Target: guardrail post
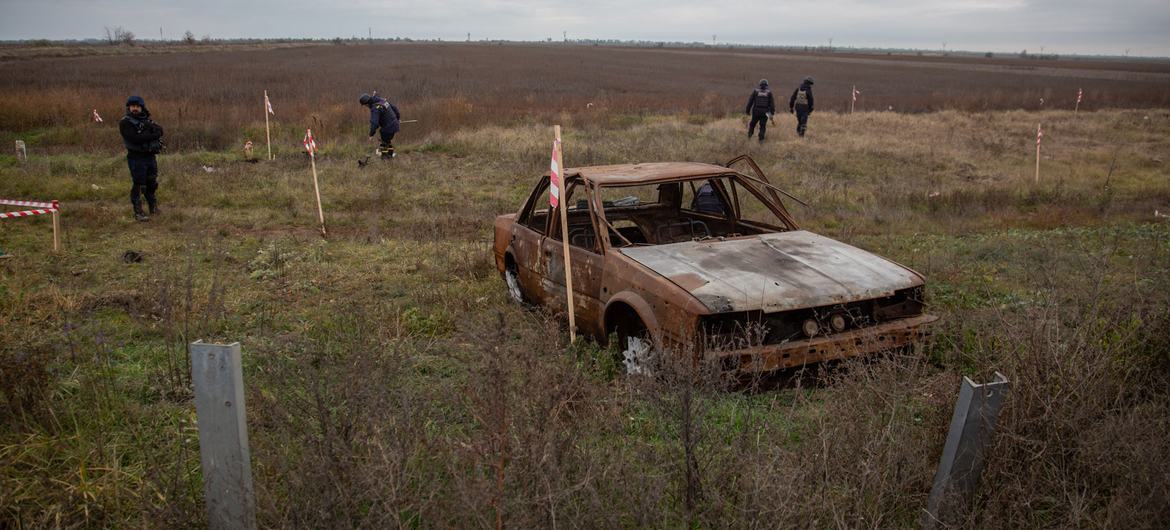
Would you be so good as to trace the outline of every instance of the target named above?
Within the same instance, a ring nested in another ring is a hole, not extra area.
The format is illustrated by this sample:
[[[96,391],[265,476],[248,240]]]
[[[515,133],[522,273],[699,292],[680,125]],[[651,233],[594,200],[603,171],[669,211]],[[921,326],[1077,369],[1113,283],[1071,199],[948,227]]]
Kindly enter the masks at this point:
[[[964,377],[951,421],[949,432],[939,464],[926,511],[921,520],[922,528],[934,528],[941,523],[948,523],[959,510],[969,507],[977,490],[999,414],[1005,397],[1010,387],[1009,382],[1003,374],[996,372],[994,381],[984,384],[977,384],[968,377]]]
[[[242,376],[240,346],[238,342],[226,345],[197,342],[191,343],[191,364],[196,406],[207,518],[210,529],[256,529],[255,504],[251,471]]]

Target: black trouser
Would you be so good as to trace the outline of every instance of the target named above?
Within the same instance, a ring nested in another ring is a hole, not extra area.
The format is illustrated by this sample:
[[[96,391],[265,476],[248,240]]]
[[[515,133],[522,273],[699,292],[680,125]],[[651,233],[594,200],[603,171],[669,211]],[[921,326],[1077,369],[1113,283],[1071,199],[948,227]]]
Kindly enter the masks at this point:
[[[768,117],[766,112],[753,111],[751,121],[749,126],[748,135],[749,139],[752,136],[755,130],[757,123],[759,124],[759,134],[758,138],[762,141],[765,137]]]
[[[136,158],[128,157],[128,163],[132,179],[132,186],[130,197],[135,213],[142,214],[142,208],[140,194],[144,195],[152,213],[157,209],[157,202],[155,193],[158,187],[157,179],[158,173],[156,158],[152,156],[146,158]]]
[[[804,136],[807,129],[807,124],[809,116],[811,112],[807,107],[796,106],[794,110],[798,121],[797,126],[797,132],[799,136]]]
[[[394,150],[392,143],[392,141],[396,133],[392,132],[387,132],[384,130],[380,130],[380,137],[381,140],[379,150],[382,154],[383,157],[388,157],[393,156]]]

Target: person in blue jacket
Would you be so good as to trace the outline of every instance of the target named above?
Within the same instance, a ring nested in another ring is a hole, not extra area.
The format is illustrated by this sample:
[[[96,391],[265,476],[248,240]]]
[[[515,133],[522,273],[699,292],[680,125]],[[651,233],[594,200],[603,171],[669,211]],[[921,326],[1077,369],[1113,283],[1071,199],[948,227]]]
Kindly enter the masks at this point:
[[[358,100],[361,104],[370,108],[370,125],[369,136],[371,140],[376,132],[380,132],[380,143],[378,152],[383,159],[390,159],[396,155],[392,143],[393,138],[400,129],[400,113],[396,106],[375,93],[374,95],[362,94]]]

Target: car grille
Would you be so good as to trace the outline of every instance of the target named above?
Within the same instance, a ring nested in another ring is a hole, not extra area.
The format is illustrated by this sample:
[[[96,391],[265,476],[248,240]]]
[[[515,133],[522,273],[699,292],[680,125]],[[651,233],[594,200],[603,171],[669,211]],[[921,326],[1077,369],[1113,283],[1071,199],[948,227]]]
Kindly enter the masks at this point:
[[[893,320],[922,314],[924,307],[924,289],[921,286],[897,291],[893,296],[874,299],[773,313],[752,312],[711,315],[703,318],[701,322],[702,339],[707,348],[723,349],[774,344],[810,338],[805,329],[808,321],[816,322],[816,337],[854,330]],[[840,329],[834,329],[833,322],[835,316],[840,317],[837,321]]]

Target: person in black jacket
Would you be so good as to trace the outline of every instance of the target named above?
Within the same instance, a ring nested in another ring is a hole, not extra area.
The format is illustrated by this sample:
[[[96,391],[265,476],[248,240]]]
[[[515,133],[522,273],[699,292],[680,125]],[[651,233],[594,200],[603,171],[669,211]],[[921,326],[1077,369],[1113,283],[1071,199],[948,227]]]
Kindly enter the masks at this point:
[[[372,139],[375,133],[380,131],[380,143],[378,152],[383,159],[394,158],[395,152],[392,143],[393,137],[400,129],[400,113],[396,106],[375,93],[374,95],[362,94],[359,99],[360,104],[371,108],[369,137]]]
[[[767,79],[761,79],[758,84],[758,88],[754,90],[748,100],[745,112],[751,116],[751,120],[748,131],[748,139],[752,137],[757,124],[759,124],[759,134],[758,138],[761,143],[764,140],[766,132],[767,122],[775,112],[774,98],[769,86]]]
[[[807,123],[809,115],[814,111],[814,100],[812,90],[814,80],[812,76],[804,78],[801,85],[795,90],[790,98],[789,105],[790,112],[795,114],[798,121],[797,128],[797,132],[799,136],[803,137],[807,129]]]
[[[150,218],[143,212],[140,195],[144,195],[148,204],[150,214],[154,215],[160,212],[156,196],[158,172],[156,156],[163,148],[162,139],[164,132],[161,126],[153,122],[143,99],[139,96],[134,95],[129,97],[126,103],[126,113],[119,122],[119,128],[127,153],[127,159],[132,181],[132,187],[130,196],[135,218],[139,221],[146,221]]]

